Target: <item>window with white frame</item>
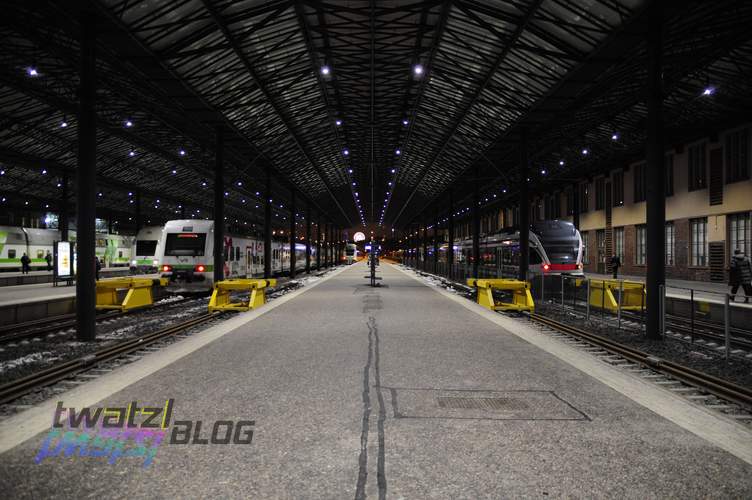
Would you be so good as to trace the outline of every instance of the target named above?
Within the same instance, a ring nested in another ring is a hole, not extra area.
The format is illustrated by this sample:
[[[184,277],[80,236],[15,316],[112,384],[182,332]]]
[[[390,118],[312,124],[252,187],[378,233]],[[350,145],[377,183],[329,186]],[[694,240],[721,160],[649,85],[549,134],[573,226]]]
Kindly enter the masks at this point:
[[[624,262],[624,227],[620,227],[618,228],[614,228],[613,238],[614,244],[614,252],[619,258],[622,263]]]
[[[635,264],[640,265],[646,265],[646,225],[639,225],[635,227],[636,231],[635,246]]]
[[[707,265],[707,218],[703,218],[699,219],[692,219],[690,222],[690,233],[691,243],[690,247],[691,261],[691,266],[698,266],[702,267]]]
[[[752,251],[752,237],[751,228],[752,212],[740,213],[727,216],[727,224],[729,233],[728,237],[729,245],[729,255],[732,256],[735,249],[740,249],[745,255],[749,256]]]
[[[580,233],[581,235],[583,247],[583,263],[588,265],[589,261],[589,254],[588,250],[589,236],[589,232],[587,231],[583,231]]]
[[[665,265],[670,266],[674,266],[675,232],[674,222],[667,222],[665,226]]]

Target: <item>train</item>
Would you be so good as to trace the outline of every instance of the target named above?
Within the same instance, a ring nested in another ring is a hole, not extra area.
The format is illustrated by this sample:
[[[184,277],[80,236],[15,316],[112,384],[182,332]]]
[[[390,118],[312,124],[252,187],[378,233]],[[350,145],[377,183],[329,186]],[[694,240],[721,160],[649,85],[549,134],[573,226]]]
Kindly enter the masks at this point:
[[[345,247],[345,255],[347,264],[352,264],[357,260],[358,254],[357,245],[353,243],[348,243]]]
[[[169,220],[162,229],[154,258],[158,263],[160,275],[169,279],[167,291],[173,293],[205,292],[212,289],[214,281],[214,220],[192,220]],[[262,276],[264,272],[265,256],[263,239],[246,236],[229,234],[224,236],[224,265],[223,274],[225,278],[241,278]],[[274,276],[290,270],[290,242],[272,241],[271,269]],[[305,270],[305,244],[296,244],[294,249],[296,258],[295,269]],[[311,245],[312,262],[316,257],[316,247]]]
[[[45,258],[47,253],[53,254],[53,242],[62,240],[60,230],[52,229],[29,228],[12,226],[0,226],[0,271],[21,271],[21,258],[25,252],[30,257],[32,270],[40,270],[48,268]],[[102,267],[121,267],[128,266],[130,262],[134,238],[132,236],[104,233],[96,233],[96,254],[102,263]],[[69,231],[69,241],[76,242],[76,231]]]
[[[583,262],[584,252],[582,239],[579,232],[571,222],[559,220],[545,220],[532,223],[529,232],[529,263],[528,270],[531,275],[549,275],[560,274],[583,275]],[[479,274],[486,277],[514,277],[518,276],[520,251],[519,244],[519,229],[511,229],[492,234],[481,235],[479,242],[480,251]],[[472,255],[473,245],[472,238],[454,239],[454,265],[472,266],[473,259]],[[446,264],[447,258],[448,242],[439,246],[439,262]],[[432,254],[433,250],[429,245],[428,251]]]
[[[136,235],[131,253],[130,269],[132,274],[149,274],[158,272],[159,264],[157,257],[157,250],[163,231],[163,226],[147,226],[139,230]]]

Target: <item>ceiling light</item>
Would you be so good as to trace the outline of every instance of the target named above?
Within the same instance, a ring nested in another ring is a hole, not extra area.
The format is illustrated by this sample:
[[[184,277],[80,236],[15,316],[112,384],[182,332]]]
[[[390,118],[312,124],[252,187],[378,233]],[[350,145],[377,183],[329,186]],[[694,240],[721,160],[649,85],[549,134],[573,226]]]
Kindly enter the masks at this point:
[[[617,140],[619,139],[619,135],[617,133],[613,133],[615,134],[612,134],[611,139],[613,140]]]
[[[703,90],[702,95],[708,96],[714,94],[715,90],[715,88],[713,87],[707,87]]]
[[[413,69],[416,76],[422,75],[424,70],[423,66],[419,64],[416,64]]]
[[[330,74],[330,69],[329,67],[325,65],[326,66],[322,66],[321,70],[321,74],[326,76]]]
[[[66,128],[68,125],[67,121],[63,121],[60,123],[60,127],[62,128]]]
[[[338,119],[335,122],[336,126],[341,126],[342,124],[342,120]]]
[[[587,155],[589,154],[589,150],[587,148],[583,148],[585,149],[582,149],[582,153],[583,155]]]
[[[127,128],[129,128],[133,126],[133,122],[130,120],[125,120],[124,125]]]

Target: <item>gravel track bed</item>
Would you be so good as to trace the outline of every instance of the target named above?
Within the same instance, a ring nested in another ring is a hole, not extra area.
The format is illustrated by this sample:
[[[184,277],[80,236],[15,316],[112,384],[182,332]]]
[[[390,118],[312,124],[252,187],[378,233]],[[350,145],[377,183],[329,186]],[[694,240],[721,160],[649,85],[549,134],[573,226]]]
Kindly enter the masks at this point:
[[[183,322],[207,311],[209,296],[178,302],[180,297],[171,297],[163,300],[167,305],[153,309],[147,309],[128,315],[97,323],[97,339],[92,342],[80,342],[76,340],[74,327],[55,334],[43,336],[8,344],[0,345],[0,384],[4,384],[57,364],[81,357],[91,352]],[[327,271],[293,280],[285,278],[279,279],[277,288],[267,293],[267,300],[272,301],[302,286],[316,282],[331,271]],[[193,332],[204,330],[233,316],[227,314],[186,331]],[[42,400],[45,393],[54,394],[59,387],[52,386],[27,397]],[[248,293],[235,295],[238,299],[248,299]],[[123,364],[120,359],[107,364]],[[19,400],[18,404],[28,404]]]
[[[713,349],[687,343],[668,337],[662,341],[649,340],[642,331],[626,328],[620,329],[614,325],[593,317],[589,321],[580,315],[557,307],[544,304],[536,304],[536,312],[540,314],[570,325],[616,341],[647,353],[732,382],[739,385],[752,388],[752,361],[733,357],[726,361],[724,353]]]

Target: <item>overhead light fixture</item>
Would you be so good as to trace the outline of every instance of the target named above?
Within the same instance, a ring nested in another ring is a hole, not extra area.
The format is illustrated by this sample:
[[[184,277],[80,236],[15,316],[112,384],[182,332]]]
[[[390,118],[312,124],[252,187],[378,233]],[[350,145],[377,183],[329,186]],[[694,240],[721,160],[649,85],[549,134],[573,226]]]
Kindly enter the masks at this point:
[[[63,120],[60,124],[61,129],[62,128],[66,128],[68,125],[67,121]]]
[[[185,156],[186,153],[185,150],[181,149],[180,151],[179,149],[179,155],[181,156]]]
[[[28,76],[35,77],[39,76],[39,74],[36,68],[37,67],[31,66],[27,68],[27,72]]]
[[[413,69],[415,75],[418,76],[422,75],[424,71],[424,69],[422,65],[418,64],[416,64]]]
[[[395,153],[397,156],[401,155],[401,151],[400,149],[396,149]]]
[[[402,123],[405,127],[406,126],[409,124],[409,121],[406,119],[403,119]]]
[[[322,75],[327,76],[330,74],[330,69],[327,65],[321,67],[321,73]]]
[[[582,155],[587,155],[589,154],[589,150],[587,148],[583,148],[585,149],[582,149]]]
[[[127,128],[129,128],[133,126],[133,122],[130,120],[125,120],[124,125]]]
[[[345,156],[349,156],[349,149],[344,149],[343,151],[343,155]]]
[[[713,87],[706,87],[701,94],[706,96],[713,95],[715,91],[715,88]]]
[[[336,126],[341,126],[342,124],[342,120],[338,119],[335,122]]]
[[[612,140],[617,140],[619,139],[619,135],[617,133],[613,133],[611,137]]]

